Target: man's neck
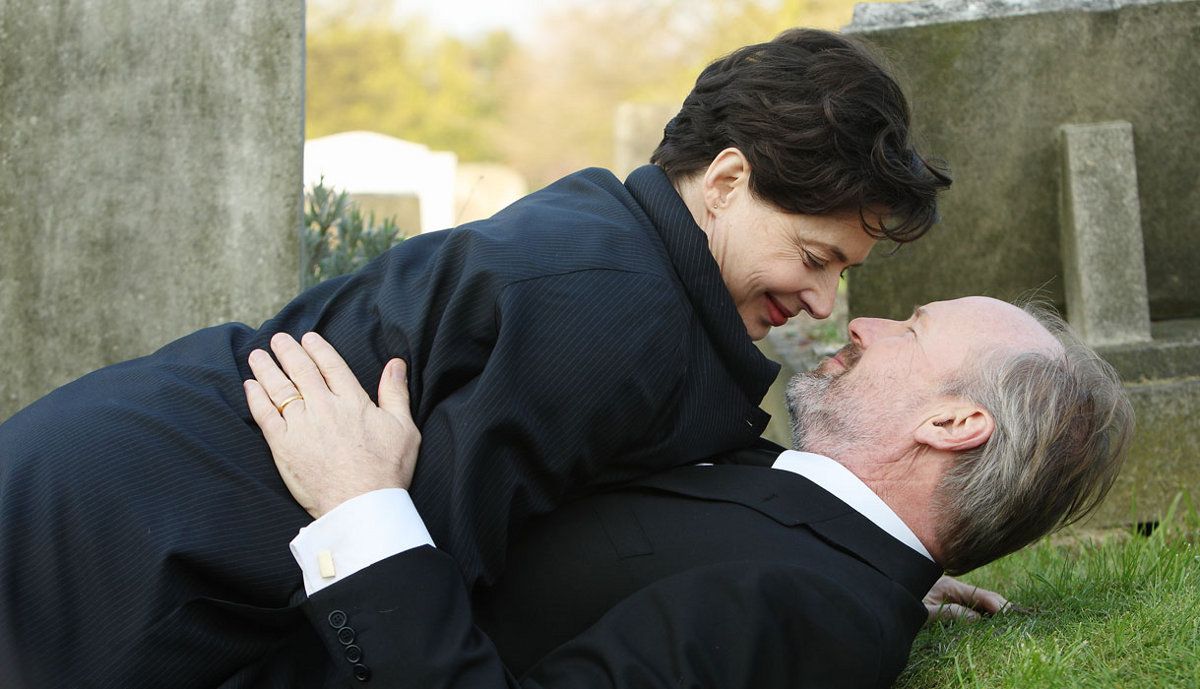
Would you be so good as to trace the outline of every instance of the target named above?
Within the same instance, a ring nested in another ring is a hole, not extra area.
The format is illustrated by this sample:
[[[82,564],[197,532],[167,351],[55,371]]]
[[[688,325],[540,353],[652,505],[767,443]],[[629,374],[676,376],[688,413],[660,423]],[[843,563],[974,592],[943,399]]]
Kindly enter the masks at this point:
[[[858,458],[852,455],[848,459],[833,458],[862,481],[910,528],[936,561],[940,561],[940,545],[937,538],[936,520],[933,509],[935,492],[943,472],[942,467],[949,465],[945,458],[930,451],[914,451],[897,460],[887,461]]]
[[[803,476],[842,501],[880,528],[915,551],[932,560],[932,555],[902,518],[863,482],[841,464],[826,456],[806,452],[788,451],[778,455],[772,465],[773,469],[789,471]]]

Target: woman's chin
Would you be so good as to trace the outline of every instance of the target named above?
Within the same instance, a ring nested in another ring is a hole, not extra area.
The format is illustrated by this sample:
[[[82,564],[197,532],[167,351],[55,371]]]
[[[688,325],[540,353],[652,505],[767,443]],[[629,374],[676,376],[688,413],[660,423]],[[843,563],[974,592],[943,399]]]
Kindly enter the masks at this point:
[[[749,337],[754,341],[758,341],[764,339],[770,331],[772,326],[768,323],[760,320],[750,321],[745,323]]]

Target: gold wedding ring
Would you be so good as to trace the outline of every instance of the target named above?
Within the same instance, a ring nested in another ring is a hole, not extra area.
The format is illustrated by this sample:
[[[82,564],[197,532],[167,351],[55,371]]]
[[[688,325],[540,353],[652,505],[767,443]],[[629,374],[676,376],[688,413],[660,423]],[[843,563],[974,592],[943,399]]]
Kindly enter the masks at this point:
[[[285,399],[281,404],[276,405],[278,412],[282,415],[287,405],[292,403],[296,401],[301,401],[304,399],[302,395],[297,393]]]

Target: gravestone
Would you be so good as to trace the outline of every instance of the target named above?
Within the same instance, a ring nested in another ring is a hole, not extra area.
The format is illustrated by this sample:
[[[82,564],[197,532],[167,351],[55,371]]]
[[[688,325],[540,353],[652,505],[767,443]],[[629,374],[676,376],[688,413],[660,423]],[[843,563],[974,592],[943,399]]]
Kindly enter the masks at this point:
[[[1200,283],[1200,245],[1186,229],[1200,226],[1200,138],[1194,134],[1200,108],[1200,1],[1126,4],[1110,11],[1087,11],[1092,6],[1113,7],[1114,1],[1070,3],[1081,9],[961,20],[966,8],[979,7],[1031,12],[1043,5],[1066,7],[1066,1],[1038,2],[924,2],[857,6],[854,24],[846,28],[880,47],[898,68],[925,149],[950,161],[955,180],[942,203],[942,223],[927,237],[892,256],[876,249],[869,269],[856,276],[850,290],[851,313],[906,317],[913,306],[933,294],[946,297],[985,292],[1008,300],[1040,287],[1062,308],[1065,302],[1059,241],[1060,126],[1118,121],[1132,124],[1151,319],[1200,317],[1200,292],[1188,287]]]
[[[195,329],[233,319],[256,323],[277,311],[297,291],[303,130],[304,3],[299,0],[272,2],[129,0],[39,2],[14,0],[0,3],[0,246],[0,419],[86,371],[140,355]]]
[[[1112,345],[1147,342],[1151,339],[1145,267],[1132,128],[1126,121],[1091,125],[1064,125],[1060,130],[1062,167],[1059,247],[1062,254],[1066,310],[1072,326],[1087,341],[1095,345]]]
[[[850,31],[876,45],[895,64],[925,149],[950,161],[955,182],[942,201],[942,222],[925,238],[890,255],[889,246],[879,246],[848,286],[851,314],[906,318],[914,304],[974,293],[1011,300],[1038,290],[1049,297],[1081,333],[1121,373],[1133,400],[1139,423],[1128,465],[1097,518],[1102,523],[1154,519],[1163,514],[1178,490],[1200,487],[1200,291],[1200,248],[1195,229],[1200,223],[1200,140],[1195,132],[1200,105],[1200,2],[1128,0],[928,0],[908,3],[858,5]]]
[[[455,225],[455,196],[457,157],[454,153],[433,151],[427,146],[374,132],[350,131],[309,140],[304,145],[304,182],[306,189],[323,178],[326,185],[348,193],[364,208],[389,208],[385,200],[392,199],[391,207],[404,214],[397,217],[398,225],[405,229],[416,226],[422,232],[441,230]],[[402,197],[415,197],[417,201],[415,208],[410,201],[402,201]]]
[[[350,199],[365,218],[374,217],[376,226],[388,218],[395,222],[401,236],[408,237],[421,233],[420,199],[415,192],[393,194],[380,194],[360,193],[350,194]]]

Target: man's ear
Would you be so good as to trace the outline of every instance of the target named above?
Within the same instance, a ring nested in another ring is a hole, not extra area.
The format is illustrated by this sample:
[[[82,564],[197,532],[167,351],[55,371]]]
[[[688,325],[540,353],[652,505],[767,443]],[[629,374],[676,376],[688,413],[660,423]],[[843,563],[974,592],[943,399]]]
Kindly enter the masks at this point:
[[[730,195],[740,188],[743,193],[749,192],[750,165],[744,154],[737,148],[731,147],[723,150],[713,159],[706,171],[703,180],[703,189],[705,204],[709,212],[718,212],[728,204]]]
[[[966,400],[959,399],[939,407],[915,430],[914,439],[918,442],[938,450],[957,452],[973,449],[982,445],[990,439],[995,429],[994,419],[988,411],[977,405]]]

